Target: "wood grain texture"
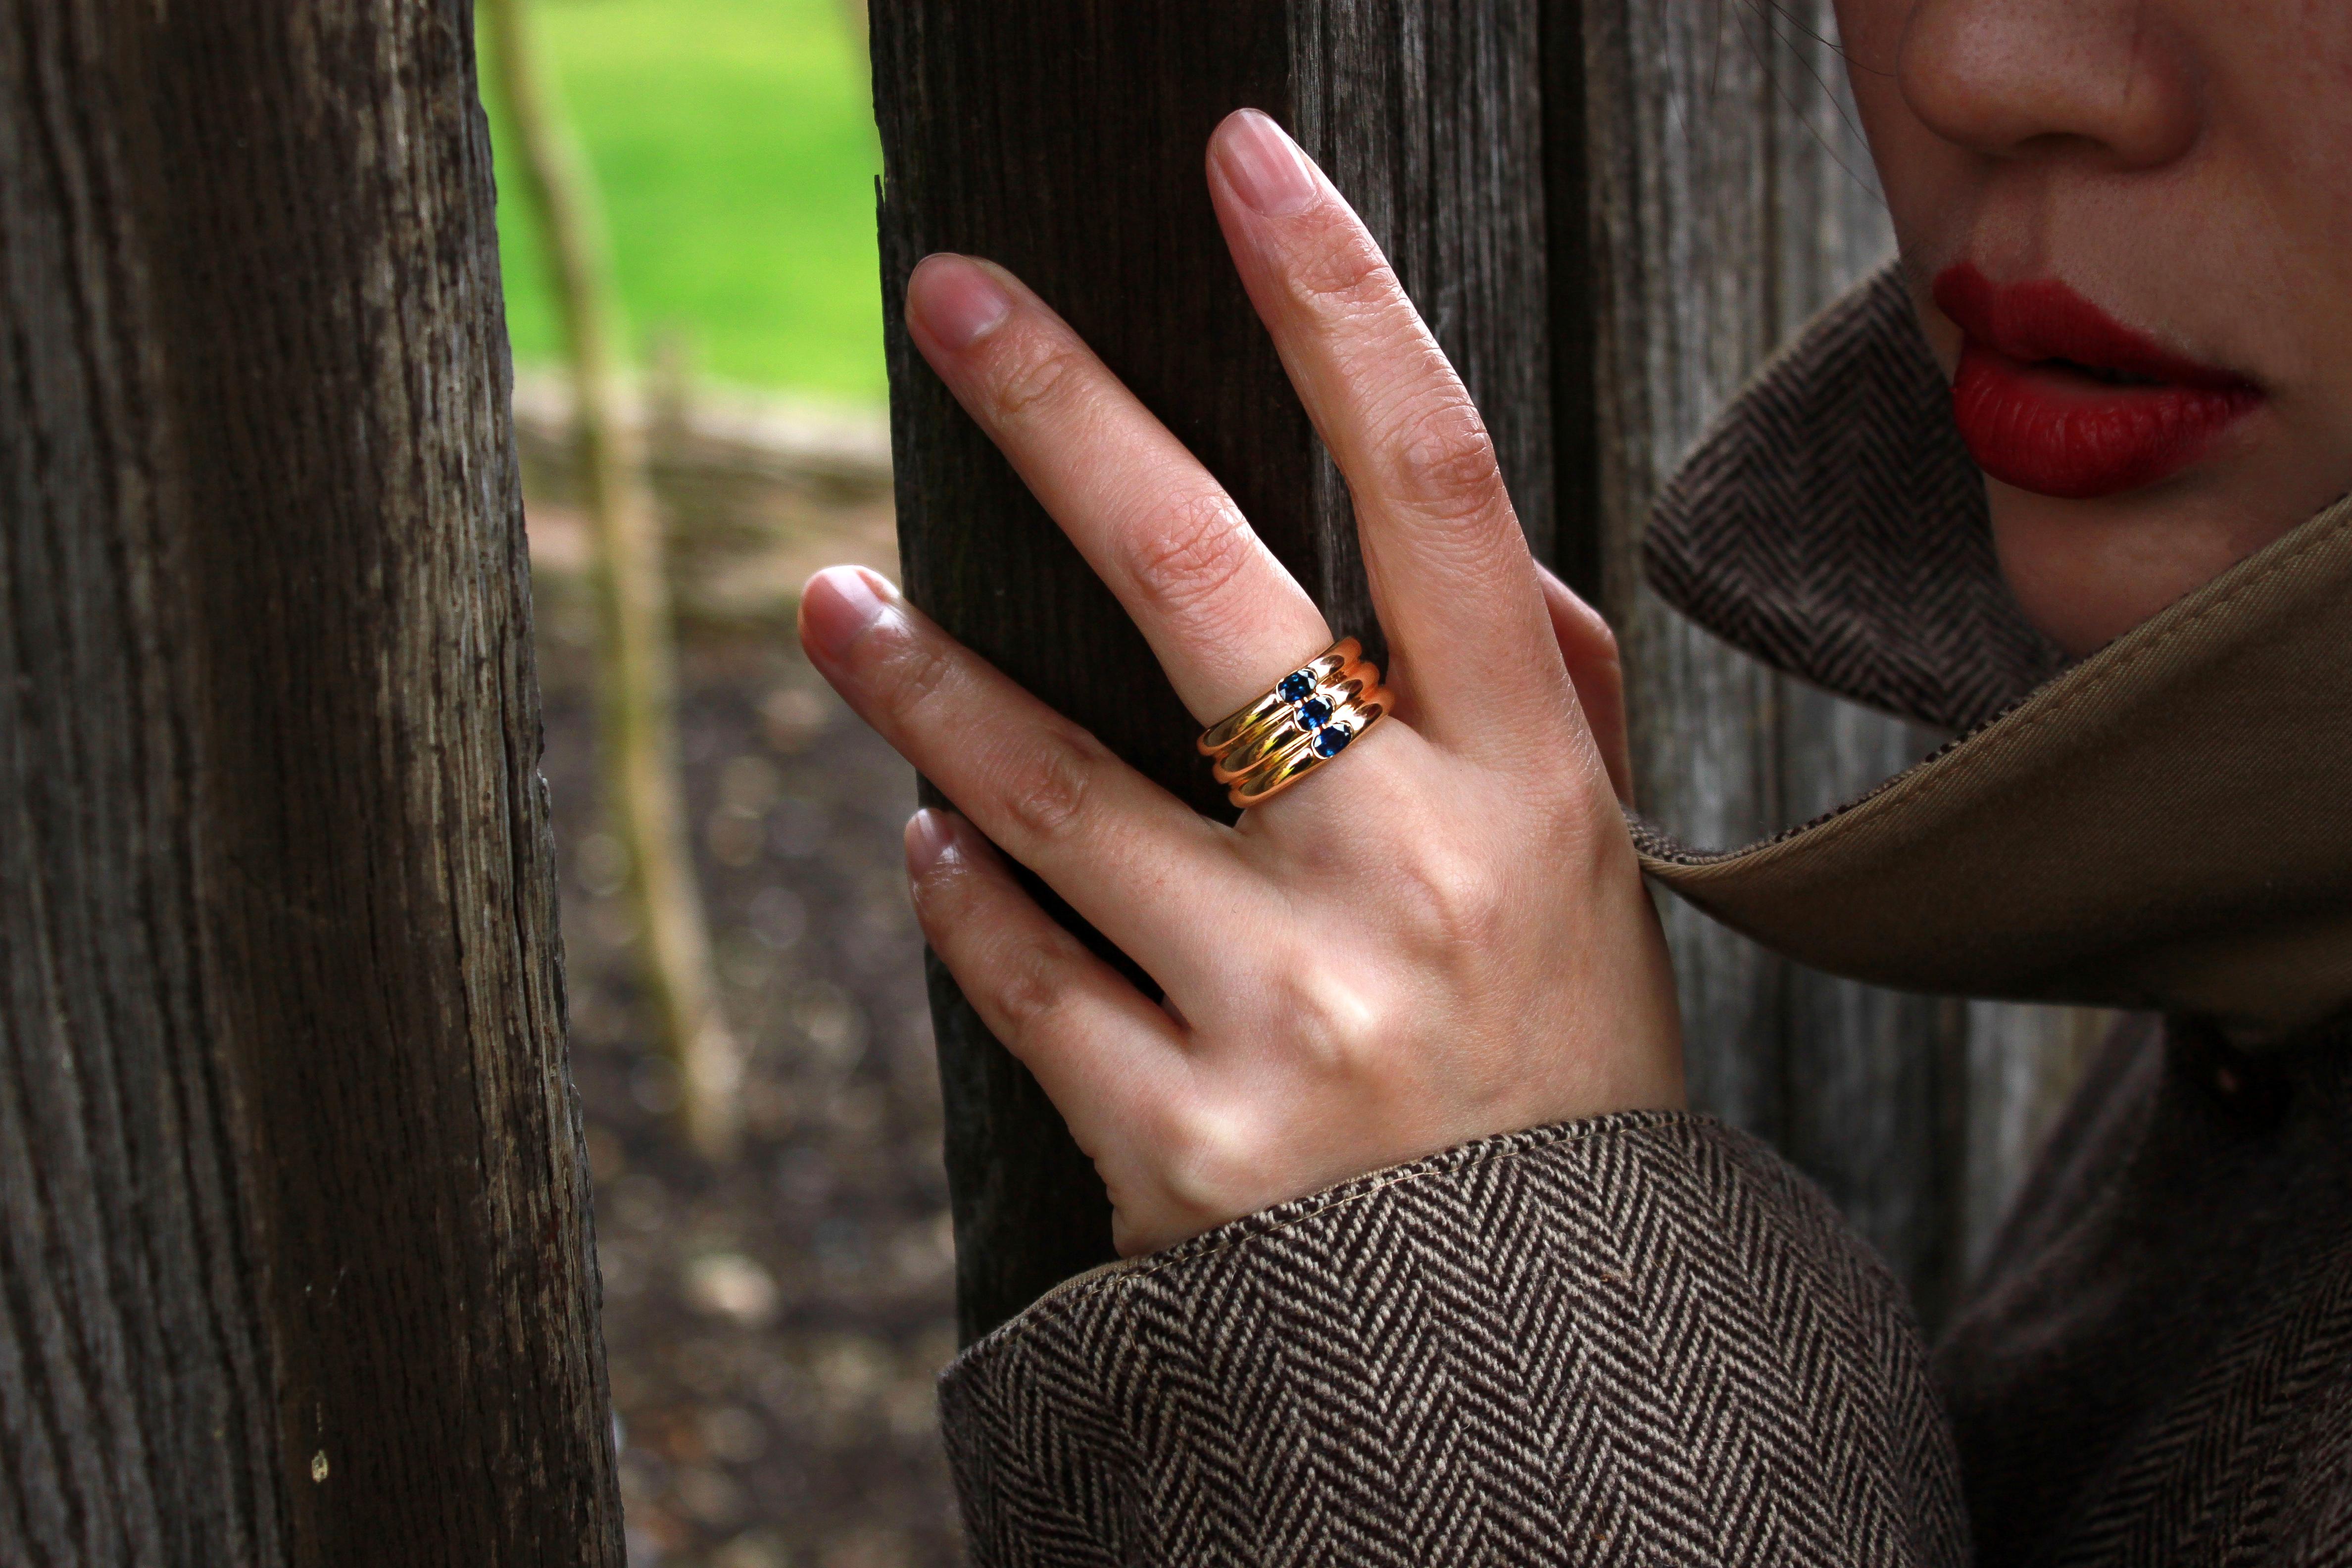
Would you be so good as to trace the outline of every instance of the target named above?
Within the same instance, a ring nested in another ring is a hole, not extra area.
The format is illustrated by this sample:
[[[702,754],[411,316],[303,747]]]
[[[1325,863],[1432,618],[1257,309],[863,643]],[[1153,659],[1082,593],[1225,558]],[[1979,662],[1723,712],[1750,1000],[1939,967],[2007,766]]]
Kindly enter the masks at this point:
[[[1937,1321],[1960,1280],[1966,1146],[1965,1009],[1955,1002],[1861,986],[1791,965],[1787,973],[1781,1139],[1793,1157],[1833,1193],[1848,1217],[1886,1256],[1927,1318]],[[1831,0],[1783,0],[1769,6],[1734,7],[1726,14],[1746,48],[1761,56],[1769,90],[1768,175],[1775,217],[1765,263],[1773,348],[1893,252],[1893,233],[1849,89]],[[1780,679],[1777,827],[1826,812],[1924,756],[1941,738],[1786,679]]]
[[[1640,583],[1634,551],[1655,489],[1779,342],[1885,255],[1892,242],[1844,93],[1829,5],[1660,6],[1604,0],[1586,6],[1601,296],[1604,597],[1625,638],[1643,808],[1694,844],[1745,844],[1830,806],[1914,760],[1925,744],[1900,725],[1772,673],[1671,612]],[[1696,1103],[1770,1139],[1817,1178],[1927,1303],[1939,1301],[1950,1277],[1955,1113],[1948,1090],[1952,1010],[1931,999],[1895,996],[1799,969],[1675,901],[1664,909],[1683,992],[1691,1088]]]
[[[1937,739],[1769,671],[1677,616],[1642,584],[1634,551],[1655,489],[1774,347],[1892,250],[1892,236],[1848,92],[1830,0],[1658,5],[1633,0],[1590,0],[1583,5],[1595,288],[1603,598],[1626,643],[1635,763],[1644,809],[1688,843],[1736,847],[1822,813],[1919,758]],[[1947,1304],[2006,1201],[2069,1074],[2080,1024],[2057,1009],[1987,1009],[1865,988],[1790,964],[1673,901],[1664,910],[1684,998],[1692,1093],[1696,1103],[1770,1139],[1823,1185],[1906,1281],[1930,1320]]]
[[[1545,315],[1541,55],[1533,0],[1044,0],[1017,6],[970,6],[946,0],[877,0],[872,8],[874,72],[887,169],[880,219],[902,555],[909,595],[951,631],[1204,811],[1228,811],[1191,744],[1195,729],[1116,604],[913,352],[898,324],[905,278],[923,253],[945,247],[992,256],[1036,286],[1229,488],[1271,547],[1341,628],[1379,646],[1345,495],[1234,274],[1207,199],[1202,167],[1207,134],[1234,108],[1257,106],[1288,124],[1363,213],[1494,424],[1503,469],[1538,542],[1550,531],[1550,366]],[[986,1331],[1056,1281],[1111,1256],[1100,1184],[1032,1079],[995,1044],[935,964],[932,993],[948,1110],[948,1161],[958,1234],[960,1319],[967,1338]]]
[[[1768,79],[1756,56],[1720,48],[1723,7],[1592,0],[1583,6],[1595,284],[1596,420],[1602,526],[1601,595],[1626,656],[1637,793],[1644,810],[1700,844],[1743,841],[1776,812],[1778,688],[1767,672],[1723,649],[1660,605],[1642,585],[1635,549],[1656,488],[1773,341],[1763,255],[1769,232]],[[1783,978],[1769,955],[1671,900],[1662,905],[1680,977],[1693,1099],[1752,1131],[1776,1131]]]
[[[0,1560],[12,1564],[608,1563],[622,1555],[583,1172],[562,1046],[562,999],[487,145],[463,1],[318,0],[279,7],[155,6],[133,0],[0,0]]]

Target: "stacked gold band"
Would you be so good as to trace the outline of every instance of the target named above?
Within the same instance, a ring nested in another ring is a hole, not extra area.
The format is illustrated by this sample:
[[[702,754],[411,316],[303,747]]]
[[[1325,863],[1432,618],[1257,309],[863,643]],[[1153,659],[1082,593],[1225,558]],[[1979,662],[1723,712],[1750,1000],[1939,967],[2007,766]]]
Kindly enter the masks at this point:
[[[1393,706],[1373,665],[1360,658],[1360,643],[1349,637],[1277,682],[1265,695],[1205,730],[1197,742],[1200,751],[1213,759],[1215,779],[1229,785],[1229,798],[1236,807],[1247,807],[1279,792],[1336,755]]]

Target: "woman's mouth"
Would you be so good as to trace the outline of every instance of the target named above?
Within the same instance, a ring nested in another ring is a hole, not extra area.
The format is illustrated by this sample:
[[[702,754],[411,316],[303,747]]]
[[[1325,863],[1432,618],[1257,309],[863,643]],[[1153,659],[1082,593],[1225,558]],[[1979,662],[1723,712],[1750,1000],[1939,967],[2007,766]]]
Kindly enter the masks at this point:
[[[2060,280],[2044,279],[1996,286],[1970,262],[1947,268],[1933,282],[1935,304],[1966,334],[1952,392],[1955,417],[1974,459],[1990,476],[2020,489],[2072,500],[2104,497],[2154,484],[2199,460],[2220,433],[2263,402],[2261,389],[2242,376],[2188,360],[2119,322]]]

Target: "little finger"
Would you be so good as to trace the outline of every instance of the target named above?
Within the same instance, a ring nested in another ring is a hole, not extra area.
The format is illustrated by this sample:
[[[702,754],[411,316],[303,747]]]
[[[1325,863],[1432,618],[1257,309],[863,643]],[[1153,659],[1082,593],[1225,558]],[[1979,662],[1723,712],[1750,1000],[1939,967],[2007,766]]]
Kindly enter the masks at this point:
[[[1102,1140],[1119,1128],[1144,1124],[1150,1110],[1173,1086],[1183,1045],[1172,1018],[1036,905],[980,834],[955,814],[927,809],[911,817],[905,831],[911,894],[925,936],[992,1033],[1030,1068],[1091,1158],[1106,1161]]]

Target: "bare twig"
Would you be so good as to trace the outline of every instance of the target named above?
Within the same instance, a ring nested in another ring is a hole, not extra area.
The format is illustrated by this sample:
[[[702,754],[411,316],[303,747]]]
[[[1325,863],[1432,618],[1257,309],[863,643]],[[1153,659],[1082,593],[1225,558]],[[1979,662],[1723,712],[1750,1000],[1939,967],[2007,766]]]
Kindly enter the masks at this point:
[[[494,69],[515,140],[521,193],[543,237],[551,288],[568,344],[575,395],[581,474],[597,546],[593,572],[598,626],[600,738],[605,790],[629,862],[628,887],[643,937],[642,973],[661,1043],[678,1068],[685,1128],[698,1149],[715,1159],[731,1152],[739,1131],[740,1054],[717,1003],[706,922],[693,873],[677,766],[673,629],[662,536],[647,479],[642,426],[625,415],[619,362],[620,317],[593,177],[563,120],[559,95],[535,49],[526,0],[482,0]]]
[[[869,69],[870,24],[868,0],[839,0],[852,41],[858,70],[862,79]]]

